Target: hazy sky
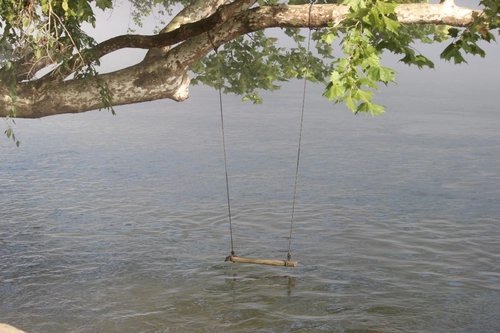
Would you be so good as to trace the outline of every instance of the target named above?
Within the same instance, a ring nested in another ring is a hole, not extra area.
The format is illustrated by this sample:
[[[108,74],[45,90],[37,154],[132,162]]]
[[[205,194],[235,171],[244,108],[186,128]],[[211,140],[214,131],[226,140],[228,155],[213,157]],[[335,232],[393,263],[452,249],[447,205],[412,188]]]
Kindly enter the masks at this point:
[[[487,83],[500,76],[500,45],[496,43],[491,44],[485,43],[481,44],[487,53],[487,58],[474,57],[470,56],[466,57],[468,64],[456,66],[439,59],[440,52],[445,48],[447,44],[434,45],[418,45],[417,49],[425,55],[432,59],[436,66],[435,70],[443,75],[450,75],[459,79],[466,79],[472,76],[482,76]],[[107,39],[120,34],[126,34],[129,27],[136,29],[137,33],[148,34],[152,34],[155,27],[158,21],[152,18],[145,20],[145,25],[141,28],[135,27],[131,21],[130,16],[130,4],[126,1],[117,4],[113,11],[104,13],[98,10],[98,18],[97,29],[90,33],[99,41]],[[116,52],[105,57],[102,61],[103,67],[108,71],[116,70],[140,61],[145,51],[139,50],[127,49],[126,51]],[[385,65],[397,70],[399,74],[398,77],[409,75],[413,76],[419,69],[409,67],[396,61],[401,57],[386,55],[384,63]],[[457,0],[454,2],[458,5],[476,8],[479,1],[473,0]],[[287,42],[286,37],[280,42],[286,45]],[[429,3],[439,3],[439,0],[434,0]]]

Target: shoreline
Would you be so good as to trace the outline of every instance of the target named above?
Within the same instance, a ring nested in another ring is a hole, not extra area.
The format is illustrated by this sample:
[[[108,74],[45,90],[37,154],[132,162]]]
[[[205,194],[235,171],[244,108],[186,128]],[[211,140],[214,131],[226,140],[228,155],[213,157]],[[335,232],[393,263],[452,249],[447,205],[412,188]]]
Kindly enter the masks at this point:
[[[0,333],[25,333],[27,332],[18,329],[10,325],[2,323],[0,323]]]

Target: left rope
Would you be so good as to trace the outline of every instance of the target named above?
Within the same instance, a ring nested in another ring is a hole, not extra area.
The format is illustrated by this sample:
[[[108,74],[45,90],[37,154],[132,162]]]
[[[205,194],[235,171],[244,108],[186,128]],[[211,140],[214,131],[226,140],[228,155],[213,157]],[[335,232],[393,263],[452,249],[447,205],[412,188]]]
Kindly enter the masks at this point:
[[[232,224],[231,208],[230,204],[229,181],[228,174],[227,159],[225,138],[224,121],[223,109],[222,90],[222,79],[220,62],[219,58],[218,47],[216,47],[211,36],[207,30],[207,35],[210,42],[211,43],[217,58],[218,87],[219,102],[220,108],[221,129],[223,148],[224,165],[225,173],[226,191],[227,199],[228,217],[230,234],[231,256],[235,256],[234,247]]]

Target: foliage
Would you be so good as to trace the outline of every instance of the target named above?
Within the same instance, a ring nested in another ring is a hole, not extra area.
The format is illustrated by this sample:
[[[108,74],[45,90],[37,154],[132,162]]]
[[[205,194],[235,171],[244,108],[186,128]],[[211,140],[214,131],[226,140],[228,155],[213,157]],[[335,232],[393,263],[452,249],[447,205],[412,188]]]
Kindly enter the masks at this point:
[[[7,125],[7,129],[4,132],[7,138],[11,138],[13,140],[17,147],[19,147],[20,143],[20,141],[16,139],[16,137],[12,127],[12,125],[15,125],[15,121],[13,119],[9,118],[5,119]]]
[[[429,25],[409,26],[400,24],[395,14],[395,8],[399,3],[426,2],[425,0],[412,1],[398,0],[381,1],[377,0],[345,0],[344,3],[350,6],[350,13],[341,25],[313,32],[313,39],[316,43],[315,57],[307,57],[301,30],[296,28],[284,29],[285,34],[293,39],[296,46],[289,48],[279,47],[279,40],[260,32],[238,38],[224,45],[218,55],[212,54],[201,60],[191,69],[195,76],[192,81],[195,85],[201,83],[218,88],[217,71],[217,63],[222,62],[222,88],[225,93],[235,93],[243,96],[243,100],[250,100],[257,104],[262,102],[258,90],[279,90],[279,83],[294,78],[302,78],[306,67],[303,59],[310,59],[310,80],[316,82],[328,81],[324,96],[336,103],[343,102],[355,113],[361,112],[379,114],[384,113],[384,106],[373,102],[374,93],[381,83],[385,85],[395,81],[395,71],[380,64],[384,51],[401,55],[400,61],[411,66],[434,68],[433,62],[415,49],[414,43],[443,43],[450,37],[456,39],[441,53],[441,58],[447,60],[454,59],[456,64],[466,61],[461,52],[484,56],[484,52],[476,43],[481,40],[488,41],[494,40],[493,34],[484,30],[485,24],[498,29],[498,19],[491,20],[493,12],[498,13],[498,4],[494,1],[481,1],[490,11],[486,21],[486,17],[478,17],[474,25],[465,29],[450,28],[446,26]],[[335,58],[333,50],[337,45],[342,49],[343,57]],[[308,4],[308,0],[292,0],[289,4]],[[341,2],[327,0],[318,2],[324,3]],[[265,3],[272,4],[272,0]]]
[[[395,82],[396,71],[381,64],[384,52],[390,52],[401,56],[400,61],[411,66],[434,68],[432,61],[415,49],[415,43],[441,43],[450,40],[441,55],[442,59],[458,64],[465,62],[466,54],[486,56],[479,43],[496,41],[493,32],[500,28],[500,3],[496,0],[481,0],[480,4],[483,8],[483,15],[475,15],[473,24],[464,29],[433,25],[410,26],[399,24],[395,12],[398,4],[428,1],[420,0],[315,0],[315,4],[332,3],[343,3],[349,6],[349,14],[341,23],[333,24],[328,28],[309,31],[305,28],[283,28],[279,38],[273,33],[259,31],[236,38],[200,60],[190,68],[194,84],[204,84],[217,88],[222,88],[224,92],[241,95],[243,99],[258,103],[262,102],[259,91],[280,89],[280,83],[307,75],[308,80],[326,84],[324,96],[336,103],[343,102],[355,113],[381,114],[385,107],[374,102],[375,93],[380,85]],[[7,119],[8,127],[4,133],[18,143],[11,126],[15,117],[19,82],[37,79],[36,74],[43,68],[55,67],[47,77],[65,80],[71,72],[73,80],[97,86],[103,106],[113,111],[113,93],[98,73],[99,55],[95,50],[97,42],[81,28],[85,23],[95,27],[97,10],[112,10],[117,3],[111,0],[5,0],[0,3],[0,82],[10,95],[11,113]],[[198,0],[129,0],[132,7],[130,20],[140,26],[144,17],[151,15],[158,19],[157,24],[166,25],[166,19],[182,6],[206,5]],[[280,2],[276,0],[257,0],[256,6],[269,6]],[[296,5],[309,4],[311,0],[287,0],[287,4]],[[316,48],[308,55],[305,45],[309,40],[309,35]],[[282,41],[283,34],[293,41],[293,47],[284,47]],[[222,80],[219,80],[217,68],[220,64]]]
[[[18,59],[26,57],[30,54],[34,54],[37,59],[44,57],[53,57],[56,61],[60,61],[73,51],[79,51],[93,45],[95,41],[82,30],[81,25],[85,22],[95,26],[95,17],[94,10],[91,6],[92,2],[63,0],[58,1],[44,0],[38,2],[32,1],[19,1],[11,0],[1,2],[0,13],[1,17],[0,28],[2,28],[1,43],[12,51],[12,59]],[[101,9],[112,8],[111,0],[97,0],[95,5]]]
[[[0,69],[0,82],[9,88],[12,105],[11,115],[6,119],[8,127],[5,133],[7,137],[12,139],[19,145],[12,128],[13,120],[16,116],[15,102],[17,97],[16,86],[20,73],[25,73],[25,78],[30,79],[34,77],[38,68],[36,64],[63,64],[58,68],[63,68],[73,57],[79,57],[86,66],[75,69],[74,78],[95,78],[100,88],[103,104],[114,113],[112,106],[111,93],[102,80],[98,80],[97,73],[95,66],[99,65],[99,59],[93,56],[92,52],[83,53],[82,50],[91,49],[97,44],[82,28],[82,24],[87,23],[95,27],[96,20],[95,13],[95,7],[103,10],[113,8],[112,0],[98,0],[94,1],[76,0],[44,0],[36,1],[32,0],[24,1],[8,0],[0,2],[0,29],[2,29],[0,37],[0,66],[4,66]],[[22,65],[30,67],[23,69]]]
[[[332,58],[331,47],[320,39],[320,34],[315,34],[317,53],[322,53],[324,58],[310,58],[309,71],[305,62],[307,50],[302,44],[306,38],[300,34],[300,29],[285,29],[285,34],[291,36],[297,46],[289,48],[277,46],[279,40],[275,37],[269,37],[262,31],[255,32],[247,36],[243,36],[225,44],[218,54],[211,54],[200,61],[191,69],[195,75],[192,81],[194,85],[201,83],[218,89],[217,64],[222,63],[221,73],[223,78],[222,88],[224,93],[234,93],[243,96],[243,100],[249,100],[261,104],[262,100],[257,90],[266,90],[273,91],[281,88],[276,82],[284,82],[294,78],[303,78],[307,73],[308,79],[314,82],[325,82],[325,77],[333,69],[332,65],[323,60]]]
[[[411,44],[416,40],[428,43],[446,40],[445,29],[433,26],[424,26],[414,27],[401,25],[397,20],[395,12],[397,3],[393,1],[359,0],[346,0],[346,4],[350,5],[350,13],[346,19],[340,27],[333,26],[322,38],[329,43],[340,38],[340,45],[345,56],[335,60],[336,65],[330,77],[324,96],[336,102],[345,102],[348,108],[355,113],[362,112],[366,113],[370,112],[374,115],[384,113],[384,106],[373,102],[374,90],[378,90],[379,83],[386,85],[391,82],[395,82],[395,71],[387,67],[381,65],[381,56],[384,51],[405,55],[399,60],[409,65],[415,65],[421,68],[425,66],[433,69],[434,65],[427,57],[417,53]]]
[[[448,32],[450,37],[453,39],[453,42],[447,46],[441,54],[441,58],[449,61],[453,60],[454,64],[467,63],[462,53],[485,57],[486,53],[478,44],[479,41],[486,41],[488,42],[495,41],[495,36],[489,31],[497,29],[500,27],[500,4],[498,1],[490,0],[484,0],[479,3],[484,6],[484,15],[475,15],[474,23],[466,29],[461,30],[456,28],[450,28]]]

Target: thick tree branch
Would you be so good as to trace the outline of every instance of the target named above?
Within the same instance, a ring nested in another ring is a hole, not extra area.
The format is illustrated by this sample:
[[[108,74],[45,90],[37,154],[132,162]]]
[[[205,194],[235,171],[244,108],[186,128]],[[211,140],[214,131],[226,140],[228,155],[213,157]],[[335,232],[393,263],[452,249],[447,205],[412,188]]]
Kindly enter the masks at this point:
[[[398,20],[402,24],[426,24],[449,25],[457,27],[465,27],[473,23],[473,12],[479,13],[482,11],[456,6],[450,6],[446,4],[429,4],[419,3],[417,4],[401,4],[395,10]],[[262,7],[254,10],[256,14],[248,13],[251,17],[247,20],[253,25],[262,27],[261,29],[272,27],[307,27],[309,23],[309,5],[291,6],[282,6]],[[349,7],[345,5],[325,4],[327,5],[313,5],[311,9],[310,25],[314,28],[327,27],[329,23],[340,23],[349,12]]]
[[[207,34],[198,35],[175,47],[171,52],[184,52],[187,48],[191,56],[189,60],[185,59],[183,63],[187,70],[195,62],[212,50],[214,45],[217,47],[239,36],[252,32],[275,27],[302,27],[321,28],[339,24],[344,20],[350,9],[347,5],[331,4],[323,5],[303,5],[275,6],[261,7],[249,10],[233,18],[211,31],[212,40],[210,41]],[[466,27],[474,21],[473,13],[480,13],[481,11],[456,6],[450,7],[438,4],[405,4],[397,7],[396,12],[399,22],[403,24],[426,24],[449,25],[459,27]]]
[[[181,101],[188,97],[189,79],[186,74],[192,65],[212,50],[214,46],[219,46],[239,36],[252,32],[273,27],[305,27],[318,28],[341,23],[349,10],[346,5],[320,5],[276,6],[248,9],[238,15],[233,16],[241,7],[224,6],[212,16],[197,22],[183,25],[174,31],[156,36],[121,36],[100,45],[100,52],[104,54],[122,47],[141,47],[148,48],[174,44],[183,41],[167,53],[164,57],[152,62],[146,62],[108,74],[100,75],[100,79],[105,81],[113,95],[113,105],[120,105],[166,98]],[[42,91],[35,81],[19,84],[16,105],[18,118],[36,118],[55,114],[83,112],[103,107],[98,88],[92,80],[85,83],[80,80],[70,80],[49,85]],[[439,5],[425,4],[407,4],[398,6],[396,10],[399,22],[405,24],[436,24],[463,27],[472,23],[474,10],[443,4]],[[11,112],[9,94],[5,87],[0,87],[0,116],[6,116]],[[210,31],[211,41],[206,31]]]
[[[151,36],[137,35],[125,35],[112,38],[96,46],[92,51],[100,57],[123,48],[136,48],[149,49],[172,45],[204,33],[223,23],[230,18],[234,18],[232,25],[240,23],[252,27],[246,33],[272,27],[306,27],[310,24],[312,28],[328,27],[329,23],[340,23],[349,12],[349,7],[345,5],[335,4],[313,5],[310,12],[311,17],[309,19],[309,5],[282,5],[262,7],[249,10],[241,17],[236,15],[251,6],[256,0],[240,0],[228,5],[222,6],[215,14],[199,21],[182,25],[176,29],[169,32]],[[402,4],[395,9],[399,22],[403,24],[431,24],[448,25],[458,27],[465,27],[473,23],[473,13],[481,11],[457,6],[450,7],[446,2],[442,4]]]

